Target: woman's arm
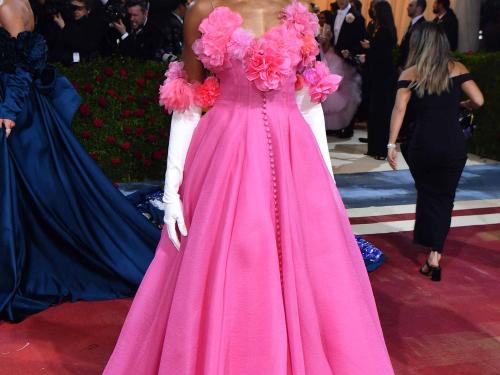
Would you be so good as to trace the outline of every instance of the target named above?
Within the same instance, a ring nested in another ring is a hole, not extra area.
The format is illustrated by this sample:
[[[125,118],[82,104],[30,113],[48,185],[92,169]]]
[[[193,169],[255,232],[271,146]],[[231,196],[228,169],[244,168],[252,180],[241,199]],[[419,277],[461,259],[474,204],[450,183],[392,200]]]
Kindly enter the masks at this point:
[[[388,160],[391,168],[395,170],[397,166],[397,159],[396,161],[397,153],[395,147],[396,141],[404,119],[408,103],[411,97],[411,90],[408,88],[399,88],[397,92],[395,103],[392,113],[390,126],[389,145],[392,145],[388,150]],[[402,72],[399,80],[404,81],[408,80],[410,81],[414,79],[414,68],[410,68]]]
[[[192,47],[193,44],[201,35],[198,28],[203,19],[207,17],[212,10],[212,6],[210,0],[195,0],[187,11],[184,22],[184,33],[183,54],[184,68],[187,73],[189,81],[194,81],[203,82],[205,77],[203,66],[194,53]]]
[[[461,86],[462,91],[466,94],[469,99],[461,103],[462,106],[472,110],[480,108],[484,103],[484,97],[481,91],[475,82],[471,79],[462,83]],[[468,69],[462,64],[457,62],[455,63],[455,67],[458,71],[460,75],[469,73]]]

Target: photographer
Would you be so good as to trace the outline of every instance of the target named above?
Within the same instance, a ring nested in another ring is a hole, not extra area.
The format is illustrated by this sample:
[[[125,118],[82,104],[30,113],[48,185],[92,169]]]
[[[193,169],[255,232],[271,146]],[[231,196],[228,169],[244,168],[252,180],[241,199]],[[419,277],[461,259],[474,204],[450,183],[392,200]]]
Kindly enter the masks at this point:
[[[61,12],[58,12],[53,15],[53,20],[59,29],[57,33],[54,50],[49,51],[49,57],[51,61],[61,62],[65,64],[76,63],[96,57],[103,35],[103,22],[100,16],[93,13],[91,0],[73,0],[70,2],[71,8],[71,17],[66,21]]]
[[[152,0],[150,15],[150,22],[156,25],[161,31],[163,35],[163,43],[158,55],[159,59],[169,62],[178,58],[176,57],[181,56],[183,40],[183,21],[188,5],[188,0],[173,0],[169,2],[162,2],[158,0]],[[165,9],[159,6],[160,4],[164,4]]]
[[[121,55],[134,58],[145,59],[154,59],[162,43],[162,35],[159,29],[155,27],[152,23],[148,22],[149,4],[144,0],[132,0],[127,3],[127,10],[129,21],[128,32],[126,26],[122,19],[112,23],[113,27],[121,34],[118,40],[118,50]]]

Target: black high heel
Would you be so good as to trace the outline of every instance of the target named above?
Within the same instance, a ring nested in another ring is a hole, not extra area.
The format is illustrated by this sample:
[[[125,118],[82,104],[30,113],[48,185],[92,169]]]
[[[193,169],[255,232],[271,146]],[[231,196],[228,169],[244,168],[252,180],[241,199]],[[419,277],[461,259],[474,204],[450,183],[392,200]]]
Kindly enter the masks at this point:
[[[441,278],[442,270],[440,266],[436,267],[430,265],[428,261],[426,259],[426,263],[421,267],[419,271],[422,275],[431,277],[431,280],[436,282],[441,281]],[[424,266],[427,266],[427,271],[424,271]]]
[[[429,263],[427,259],[425,263],[425,264],[421,267],[419,271],[422,275],[426,276],[430,276],[432,271],[432,267]],[[427,266],[427,271],[424,271],[424,267]]]
[[[431,270],[431,280],[437,282],[441,281],[441,277],[442,271],[441,267],[433,267]]]

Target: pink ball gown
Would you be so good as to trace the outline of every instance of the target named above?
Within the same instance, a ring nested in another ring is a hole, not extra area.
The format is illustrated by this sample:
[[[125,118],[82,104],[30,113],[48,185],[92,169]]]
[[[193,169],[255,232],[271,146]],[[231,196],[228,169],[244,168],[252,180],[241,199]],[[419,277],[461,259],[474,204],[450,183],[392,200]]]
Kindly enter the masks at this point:
[[[176,251],[164,230],[154,259],[139,289],[104,374],[179,375],[329,375],[393,375],[367,273],[349,223],[341,198],[325,164],[314,136],[296,104],[294,85],[298,60],[294,37],[299,30],[314,19],[302,5],[295,2],[285,9],[282,22],[258,39],[241,27],[242,18],[229,8],[218,7],[199,25],[203,36],[193,47],[201,61],[215,73],[220,83],[220,94],[213,107],[201,120],[193,135],[186,161],[181,195],[189,235],[182,238],[180,253]],[[260,68],[267,69],[268,74],[254,74]]]

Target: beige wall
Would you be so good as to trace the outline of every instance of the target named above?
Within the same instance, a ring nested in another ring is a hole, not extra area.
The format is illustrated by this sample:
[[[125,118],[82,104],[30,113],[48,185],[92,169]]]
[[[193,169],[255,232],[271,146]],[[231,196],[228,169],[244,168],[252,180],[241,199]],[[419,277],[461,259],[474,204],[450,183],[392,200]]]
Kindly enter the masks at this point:
[[[451,0],[451,6],[455,11],[460,22],[459,39],[459,51],[477,50],[478,46],[478,39],[477,39],[479,24],[480,0]],[[401,39],[409,26],[410,20],[407,15],[406,8],[409,0],[388,0],[392,6],[399,37]],[[330,3],[335,0],[316,0],[315,3],[322,9],[330,9]],[[427,0],[428,7],[424,16],[429,20],[433,19],[432,6],[433,0]],[[368,7],[371,0],[360,0],[363,4],[363,8],[362,12],[366,19],[368,19]]]

